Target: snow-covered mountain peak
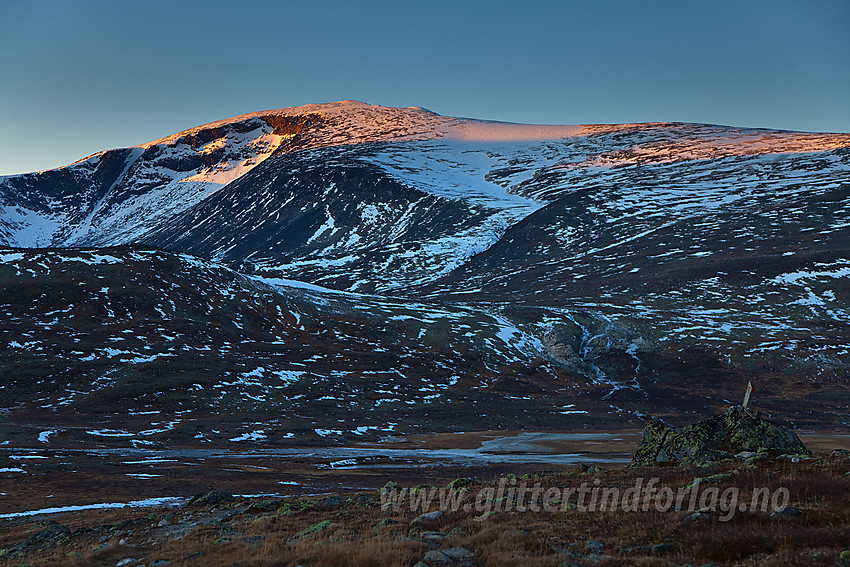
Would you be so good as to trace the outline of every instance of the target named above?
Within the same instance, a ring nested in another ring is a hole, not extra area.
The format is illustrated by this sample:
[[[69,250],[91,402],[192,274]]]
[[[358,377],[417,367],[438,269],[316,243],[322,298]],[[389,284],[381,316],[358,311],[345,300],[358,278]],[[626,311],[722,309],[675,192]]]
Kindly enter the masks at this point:
[[[276,134],[297,136],[297,141],[283,145],[282,152],[365,143],[387,142],[422,141],[441,139],[469,142],[519,142],[557,140],[587,133],[588,127],[573,125],[545,125],[510,123],[444,116],[421,107],[400,108],[379,106],[351,100],[330,103],[314,104],[249,113],[206,124],[140,145],[143,149],[153,146],[172,145],[220,136],[226,131],[241,130],[265,123]]]
[[[448,126],[459,120],[454,118],[442,116],[419,107],[395,108],[368,104],[357,101],[348,100],[338,102],[307,105],[254,112],[206,124],[143,144],[139,147],[176,144],[186,140],[193,140],[198,137],[207,138],[228,130],[245,129],[248,125],[265,124],[278,134],[299,135],[299,144],[291,149],[306,149],[345,144],[384,141],[419,140],[440,137]]]
[[[430,280],[492,245],[511,226],[546,204],[591,179],[601,183],[623,168],[782,154],[819,154],[832,168],[850,145],[850,135],[802,133],[683,123],[591,125],[529,125],[444,116],[420,107],[392,108],[348,100],[255,112],[205,124],[130,148],[101,152],[63,168],[0,179],[0,243],[16,246],[89,246],[142,242],[171,247],[188,232],[212,246],[211,230],[224,239],[206,252],[213,258],[238,261],[240,246],[234,234],[256,233],[259,226],[268,226],[269,234],[244,254],[253,262],[262,258],[267,266],[281,266],[277,258],[287,257],[287,265],[325,266],[329,257],[359,258],[364,251],[385,258],[374,265],[398,264],[396,272],[411,273],[397,282]],[[452,230],[433,220],[424,225],[431,207],[445,207]],[[220,228],[211,220],[225,209],[232,220],[246,215],[244,223]],[[374,188],[387,182],[386,193],[376,194]],[[281,234],[283,217],[292,234]],[[458,246],[456,236],[461,233],[465,244]],[[247,175],[272,158],[260,171]],[[433,268],[421,273],[426,262]]]

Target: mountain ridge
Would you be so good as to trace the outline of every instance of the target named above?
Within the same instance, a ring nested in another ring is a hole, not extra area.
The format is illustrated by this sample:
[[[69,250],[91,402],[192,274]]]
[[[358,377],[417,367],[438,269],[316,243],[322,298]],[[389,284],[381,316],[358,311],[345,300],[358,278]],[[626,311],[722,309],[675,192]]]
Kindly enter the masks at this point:
[[[645,414],[684,415],[704,404],[727,405],[728,392],[754,378],[774,391],[764,399],[772,412],[807,423],[843,428],[840,408],[850,402],[850,311],[850,206],[850,135],[800,133],[680,123],[564,126],[517,125],[444,117],[420,108],[393,109],[345,101],[249,114],[204,125],[130,148],[107,151],[62,169],[0,179],[0,245],[5,245],[0,309],[6,309],[0,358],[6,372],[19,372],[25,358],[45,376],[75,376],[92,404],[108,394],[95,387],[114,374],[136,376],[147,363],[185,389],[192,364],[213,364],[191,348],[173,350],[151,338],[150,350],[140,341],[131,358],[91,344],[83,353],[73,343],[101,336],[85,322],[79,305],[92,303],[101,315],[124,310],[143,327],[163,316],[138,307],[128,295],[69,300],[55,309],[15,297],[33,287],[45,296],[111,276],[97,267],[81,269],[79,256],[124,247],[160,252],[120,252],[112,278],[145,282],[139,292],[167,311],[169,298],[187,315],[186,326],[212,333],[210,344],[234,344],[232,325],[218,313],[203,314],[192,304],[233,306],[225,290],[236,278],[246,303],[261,312],[264,299],[283,307],[293,286],[314,286],[311,313],[348,338],[326,336],[340,353],[358,344],[344,376],[327,361],[314,368],[302,394],[318,403],[323,388],[346,389],[375,372],[407,411],[400,429],[445,428],[452,421],[428,408],[416,391],[432,376],[441,376],[453,411],[486,428],[522,417],[551,429],[564,415],[585,427],[634,419]],[[255,396],[279,372],[294,372],[299,362],[282,369],[264,361],[262,373],[242,366],[248,351],[216,360],[206,380]],[[294,330],[286,349],[257,329],[266,351],[319,347],[306,331]],[[405,321],[404,354],[373,328],[387,329],[385,320]],[[297,427],[334,430],[335,409]],[[192,283],[162,266],[196,266],[200,280]],[[273,329],[294,324],[285,310],[262,319]],[[56,321],[80,332],[67,335],[31,323]],[[479,423],[470,413],[485,398],[493,414]],[[37,336],[41,349],[23,355],[24,335]],[[791,392],[823,408],[820,413],[792,403]],[[376,360],[363,353],[363,344],[393,352]],[[23,386],[27,400],[45,396],[34,382]],[[427,367],[435,348],[445,356],[442,367]],[[80,351],[57,362],[49,353]],[[239,406],[236,419],[248,419],[248,407]],[[122,339],[120,325],[106,340]],[[399,371],[414,358],[415,370]],[[516,351],[506,360],[503,344]]]

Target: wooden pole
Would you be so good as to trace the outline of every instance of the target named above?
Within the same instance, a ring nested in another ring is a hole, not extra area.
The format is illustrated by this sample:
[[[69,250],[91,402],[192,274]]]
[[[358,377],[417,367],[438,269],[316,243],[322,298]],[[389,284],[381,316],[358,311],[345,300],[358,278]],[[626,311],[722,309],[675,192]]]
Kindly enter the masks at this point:
[[[752,383],[748,381],[748,386],[746,390],[742,406],[744,410],[748,409],[748,407],[753,389]]]

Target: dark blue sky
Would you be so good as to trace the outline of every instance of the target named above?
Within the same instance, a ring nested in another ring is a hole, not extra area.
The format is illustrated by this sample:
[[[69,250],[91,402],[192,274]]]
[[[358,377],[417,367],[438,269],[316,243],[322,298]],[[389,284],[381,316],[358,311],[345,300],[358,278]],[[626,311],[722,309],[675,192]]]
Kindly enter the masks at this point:
[[[850,3],[846,0],[579,1],[463,2],[459,0],[419,2],[387,1],[223,2],[1,1],[0,17],[0,175],[60,166],[100,150],[137,144],[199,124],[255,110],[348,99],[390,106],[423,106],[442,114],[521,122],[562,123],[685,121],[816,131],[850,132]]]

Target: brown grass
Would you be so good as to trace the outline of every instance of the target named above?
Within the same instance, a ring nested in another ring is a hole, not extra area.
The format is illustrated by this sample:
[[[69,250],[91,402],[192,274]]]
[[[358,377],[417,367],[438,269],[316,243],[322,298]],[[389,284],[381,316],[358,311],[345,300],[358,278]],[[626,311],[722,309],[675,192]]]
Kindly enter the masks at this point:
[[[720,565],[840,565],[837,554],[850,547],[850,509],[847,505],[850,492],[850,460],[844,457],[805,463],[766,461],[751,470],[738,463],[727,463],[704,469],[664,468],[581,474],[579,468],[567,468],[547,474],[540,479],[544,486],[567,487],[600,478],[602,486],[632,486],[637,477],[660,477],[662,486],[683,487],[696,476],[705,477],[738,468],[739,472],[710,486],[739,488],[746,503],[753,487],[788,488],[792,505],[802,510],[796,516],[773,517],[763,512],[737,512],[730,521],[721,522],[718,513],[698,521],[684,521],[689,511],[647,512],[503,512],[477,522],[474,513],[454,512],[433,525],[417,527],[409,523],[418,514],[408,511],[396,513],[382,511],[375,500],[337,505],[316,500],[306,502],[310,507],[287,515],[273,510],[248,511],[246,501],[216,508],[186,507],[174,510],[89,512],[54,518],[75,531],[84,527],[96,531],[81,533],[54,548],[0,560],[0,564],[100,565],[111,566],[128,557],[140,559],[142,565],[157,559],[171,560],[173,565],[234,566],[412,566],[432,548],[464,547],[474,552],[477,565],[551,567],[571,562],[576,564],[664,566],[713,563]],[[31,518],[0,525],[0,548],[12,546],[45,527]],[[302,529],[329,519],[329,528],[295,543],[290,539]],[[162,519],[173,527],[188,526],[185,537],[163,535]],[[421,537],[423,531],[444,531],[446,539],[431,545]],[[589,539],[603,544],[596,557],[585,547]],[[497,479],[477,480],[476,488],[493,484]],[[668,543],[671,547],[657,551],[645,547]],[[375,527],[388,517],[399,523]],[[104,540],[110,544],[107,549],[95,549]],[[623,556],[621,550],[643,547]]]

